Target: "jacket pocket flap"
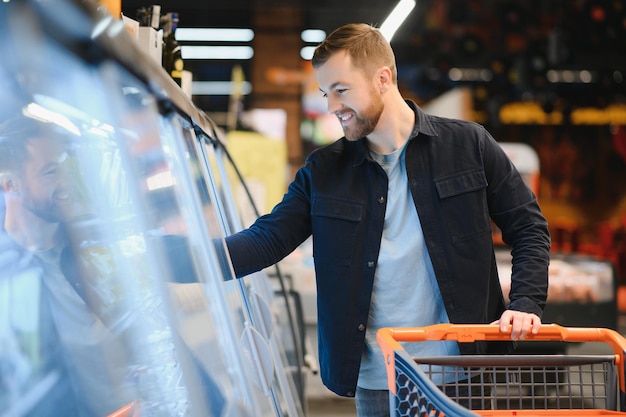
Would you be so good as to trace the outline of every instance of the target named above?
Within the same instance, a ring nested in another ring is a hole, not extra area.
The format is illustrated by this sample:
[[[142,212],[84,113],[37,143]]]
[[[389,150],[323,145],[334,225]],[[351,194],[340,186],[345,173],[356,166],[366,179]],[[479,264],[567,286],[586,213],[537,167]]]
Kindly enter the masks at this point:
[[[362,206],[360,203],[350,202],[328,197],[316,197],[313,202],[311,215],[316,216],[321,216],[353,221],[360,221],[362,218]]]
[[[487,187],[488,184],[484,172],[481,170],[465,173],[452,177],[440,180],[436,180],[436,187],[440,198],[442,199],[481,189]]]

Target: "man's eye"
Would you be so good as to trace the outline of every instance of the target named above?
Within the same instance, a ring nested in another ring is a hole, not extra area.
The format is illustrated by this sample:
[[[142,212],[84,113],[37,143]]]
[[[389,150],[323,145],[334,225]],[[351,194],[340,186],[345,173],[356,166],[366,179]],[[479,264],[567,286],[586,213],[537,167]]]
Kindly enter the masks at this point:
[[[337,89],[336,91],[338,95],[342,95],[348,90],[346,89]]]

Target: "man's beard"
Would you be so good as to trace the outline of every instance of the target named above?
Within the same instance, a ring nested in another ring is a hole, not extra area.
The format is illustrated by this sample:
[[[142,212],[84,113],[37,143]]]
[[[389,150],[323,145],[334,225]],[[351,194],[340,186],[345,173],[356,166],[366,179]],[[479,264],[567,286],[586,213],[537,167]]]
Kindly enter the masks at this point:
[[[372,96],[374,99],[369,107],[365,111],[364,110],[361,117],[354,112],[354,121],[348,126],[344,126],[342,125],[345,137],[349,140],[357,140],[370,134],[373,132],[377,125],[384,109],[384,104],[380,96],[373,91]]]
[[[68,203],[59,203],[56,199],[54,192],[50,198],[41,199],[25,198],[22,202],[23,206],[31,212],[42,219],[50,223],[56,223],[63,222],[68,217],[70,209]]]

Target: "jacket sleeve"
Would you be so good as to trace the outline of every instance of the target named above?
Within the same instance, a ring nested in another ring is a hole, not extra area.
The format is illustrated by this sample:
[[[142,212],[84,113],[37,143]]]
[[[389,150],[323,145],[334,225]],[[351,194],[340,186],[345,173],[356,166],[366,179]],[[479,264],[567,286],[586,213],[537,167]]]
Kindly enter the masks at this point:
[[[299,170],[293,182],[289,185],[288,190],[281,202],[276,205],[269,214],[260,217],[248,228],[225,238],[225,240],[236,277],[242,277],[270,266],[280,261],[294,250],[311,235],[310,206],[310,168],[306,166]]]
[[[547,222],[541,211],[536,198],[508,157],[487,131],[483,129],[483,157],[488,183],[488,201],[491,218],[502,231],[503,241],[511,247],[512,261],[512,270],[509,309],[533,313],[541,317],[546,302],[548,286],[548,268],[550,257],[550,239]]]

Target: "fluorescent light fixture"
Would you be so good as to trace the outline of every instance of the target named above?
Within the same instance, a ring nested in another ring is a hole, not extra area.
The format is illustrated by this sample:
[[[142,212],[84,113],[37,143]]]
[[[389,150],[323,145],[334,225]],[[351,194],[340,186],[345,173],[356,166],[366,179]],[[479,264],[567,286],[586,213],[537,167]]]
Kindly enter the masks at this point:
[[[401,0],[392,11],[385,21],[383,23],[380,28],[380,30],[389,43],[393,36],[399,27],[404,21],[416,4],[415,0]]]
[[[587,70],[548,70],[546,74],[547,80],[551,83],[585,83],[583,84],[591,83],[596,81],[596,76],[595,72]]]
[[[175,185],[175,181],[171,171],[164,171],[153,175],[146,178],[146,181],[148,190],[152,191],[167,188]]]
[[[192,95],[229,95],[234,94],[236,88],[235,83],[228,81],[194,81],[192,84]],[[252,89],[250,82],[243,81],[240,90],[242,95],[246,95],[250,94]]]
[[[308,29],[301,32],[301,38],[304,42],[311,43],[320,43],[326,38],[326,34],[325,31],[318,29]]]
[[[315,49],[317,47],[311,46],[305,46],[307,47],[303,47],[300,51],[300,55],[303,59],[307,60],[311,60]]]
[[[36,103],[29,103],[22,111],[24,116],[47,123],[52,123],[65,129],[76,136],[81,136],[81,133],[77,126],[68,119],[65,115],[49,110],[42,106]]]
[[[202,59],[215,60],[219,59],[232,60],[246,60],[252,58],[254,54],[253,48],[249,46],[201,46],[183,45],[181,48],[182,59]]]
[[[482,68],[464,68],[452,67],[448,72],[448,76],[452,82],[453,81],[487,82],[493,80],[493,74],[490,69]]]
[[[231,42],[250,42],[254,37],[254,31],[250,29],[238,29],[198,28],[178,28],[175,33],[175,36],[178,41],[208,41]]]

